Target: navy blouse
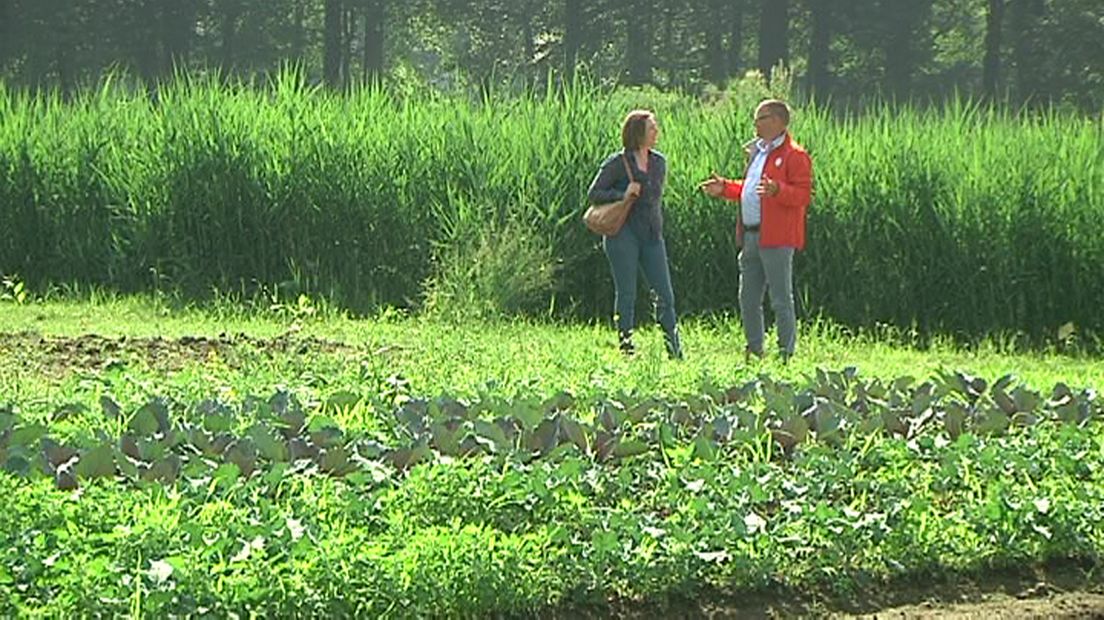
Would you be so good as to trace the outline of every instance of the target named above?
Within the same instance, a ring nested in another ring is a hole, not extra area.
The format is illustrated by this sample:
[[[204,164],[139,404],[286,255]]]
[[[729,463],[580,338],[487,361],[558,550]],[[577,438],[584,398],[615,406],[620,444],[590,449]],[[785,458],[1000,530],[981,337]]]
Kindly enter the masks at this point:
[[[588,199],[591,204],[601,204],[620,200],[629,184],[629,179],[622,161],[622,154],[627,157],[635,181],[641,184],[641,193],[635,201],[626,222],[625,226],[630,227],[640,238],[656,240],[662,236],[663,219],[662,210],[662,196],[666,175],[666,159],[659,151],[649,150],[648,172],[643,172],[636,166],[635,157],[621,149],[605,159],[588,190]]]

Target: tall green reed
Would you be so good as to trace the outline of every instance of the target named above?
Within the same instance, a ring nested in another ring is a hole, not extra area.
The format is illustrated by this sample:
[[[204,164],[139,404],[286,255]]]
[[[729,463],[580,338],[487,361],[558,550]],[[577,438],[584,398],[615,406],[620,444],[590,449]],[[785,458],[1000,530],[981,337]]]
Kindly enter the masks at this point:
[[[52,282],[92,283],[126,291],[168,287],[194,296],[229,290],[249,293],[273,286],[283,292],[320,294],[358,311],[380,305],[420,305],[444,260],[472,260],[473,252],[446,251],[486,232],[521,226],[550,245],[548,299],[528,305],[573,317],[609,317],[613,286],[597,240],[579,223],[587,187],[603,157],[619,148],[619,123],[629,109],[643,105],[658,111],[669,170],[665,195],[666,233],[680,312],[734,312],[738,277],[733,233],[737,205],[704,197],[695,186],[713,170],[736,177],[743,168],[742,143],[751,136],[751,108],[763,92],[744,83],[715,102],[634,89],[606,93],[581,84],[511,97],[490,94],[478,101],[423,93],[405,97],[376,86],[337,96],[285,73],[263,90],[185,77],[149,96],[111,84],[63,103],[56,95],[33,96],[0,88],[0,230],[0,269],[39,287]],[[793,130],[815,161],[816,194],[809,216],[809,245],[796,264],[803,315],[821,314],[850,325],[887,324],[971,336],[1014,330],[1041,337],[1067,322],[1099,334],[1104,323],[1099,307],[1104,294],[1104,239],[1094,227],[1104,208],[1104,129],[1100,122],[1054,113],[1031,116],[961,102],[942,108],[920,109],[884,106],[850,117],[811,107],[797,110]],[[510,260],[486,268],[510,270]]]

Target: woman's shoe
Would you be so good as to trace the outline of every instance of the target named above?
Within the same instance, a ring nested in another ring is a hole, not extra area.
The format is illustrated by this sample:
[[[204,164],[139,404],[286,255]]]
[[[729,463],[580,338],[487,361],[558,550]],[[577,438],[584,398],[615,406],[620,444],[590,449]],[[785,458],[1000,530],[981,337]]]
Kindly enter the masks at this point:
[[[635,348],[632,341],[632,330],[627,330],[625,331],[619,331],[619,349],[625,356],[631,356],[635,354]]]
[[[664,333],[664,338],[667,351],[669,358],[673,360],[683,360],[683,355],[678,328],[676,325],[673,329]]]

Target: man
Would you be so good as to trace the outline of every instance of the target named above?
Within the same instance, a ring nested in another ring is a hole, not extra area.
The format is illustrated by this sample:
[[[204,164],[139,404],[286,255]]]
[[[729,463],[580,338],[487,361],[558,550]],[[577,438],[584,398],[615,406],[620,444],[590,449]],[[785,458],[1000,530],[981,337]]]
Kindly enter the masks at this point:
[[[740,254],[739,299],[741,316],[747,343],[746,358],[763,356],[764,326],[763,300],[765,291],[769,291],[772,309],[776,320],[779,347],[784,363],[794,354],[796,342],[796,321],[793,291],[793,253],[804,248],[806,213],[811,199],[812,165],[809,154],[789,136],[790,109],[784,101],[771,99],[761,102],[756,108],[754,122],[757,139],[747,144],[748,163],[743,180],[729,180],[714,174],[699,186],[708,195],[740,202],[736,233]]]

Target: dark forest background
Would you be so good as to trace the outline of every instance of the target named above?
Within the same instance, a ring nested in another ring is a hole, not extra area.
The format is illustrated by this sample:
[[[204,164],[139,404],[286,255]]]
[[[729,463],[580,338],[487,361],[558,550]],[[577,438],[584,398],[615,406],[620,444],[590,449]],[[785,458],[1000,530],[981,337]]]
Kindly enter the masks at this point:
[[[0,0],[0,75],[9,86],[56,87],[66,92],[97,82],[108,72],[132,76],[152,85],[182,69],[250,80],[263,79],[291,63],[301,66],[312,81],[340,88],[375,78],[448,90],[482,86],[519,86],[572,76],[580,68],[602,85],[652,85],[698,93],[755,69],[769,76],[772,68],[783,64],[800,93],[846,103],[874,95],[923,101],[954,94],[995,98],[1017,105],[1059,104],[1097,113],[1104,102],[1104,2],[1097,0],[443,0]]]

